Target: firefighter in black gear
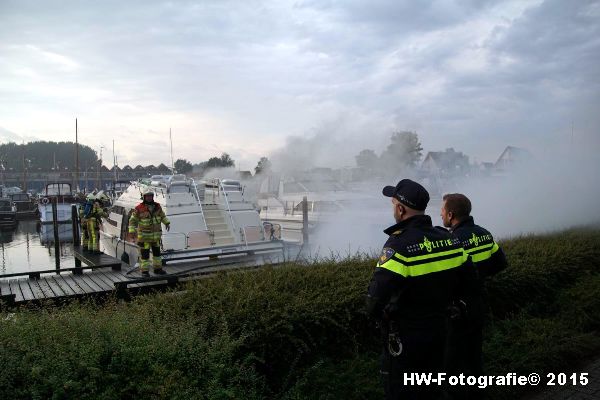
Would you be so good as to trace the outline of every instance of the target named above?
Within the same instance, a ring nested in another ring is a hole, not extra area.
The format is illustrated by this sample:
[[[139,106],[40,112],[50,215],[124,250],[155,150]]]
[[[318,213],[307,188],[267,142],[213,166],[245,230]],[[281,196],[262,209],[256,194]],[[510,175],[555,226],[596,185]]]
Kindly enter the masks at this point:
[[[449,327],[445,365],[446,372],[453,374],[458,374],[462,373],[475,376],[483,375],[482,346],[482,331],[484,320],[485,299],[484,285],[485,279],[507,268],[507,262],[503,251],[494,240],[489,231],[475,224],[471,212],[471,202],[465,195],[456,193],[444,195],[440,216],[445,227],[449,229],[451,234],[458,239],[475,266],[478,278],[479,289],[482,294],[482,302],[469,304],[463,312],[455,313],[449,322]],[[451,394],[454,399],[476,399],[483,398],[484,389],[470,388],[453,388]],[[465,304],[459,300],[458,304]]]
[[[441,396],[439,385],[419,386],[415,382],[405,381],[405,373],[436,373],[442,370],[443,364],[448,309],[453,299],[459,297],[466,299],[477,295],[476,272],[459,242],[446,231],[434,228],[430,217],[423,213],[429,200],[429,193],[420,184],[404,178],[395,186],[386,186],[383,190],[384,195],[392,198],[394,216],[397,223],[384,231],[389,237],[383,249],[368,289],[367,311],[379,324],[383,341],[381,372],[386,399],[435,399]]]

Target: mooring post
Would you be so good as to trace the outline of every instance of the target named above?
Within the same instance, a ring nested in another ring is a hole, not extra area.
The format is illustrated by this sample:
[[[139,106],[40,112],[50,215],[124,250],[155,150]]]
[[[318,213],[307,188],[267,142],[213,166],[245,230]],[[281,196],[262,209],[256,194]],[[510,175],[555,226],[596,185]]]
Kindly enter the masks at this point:
[[[308,244],[309,239],[308,236],[308,206],[307,197],[305,196],[303,197],[302,216],[303,226],[302,230],[303,236],[303,244]]]
[[[54,239],[55,257],[55,261],[56,269],[59,270],[60,268],[60,245],[58,225],[58,221],[57,206],[58,199],[59,198],[55,197],[52,202],[53,229]]]
[[[73,235],[73,245],[75,251],[80,245],[80,236],[79,227],[80,225],[77,205],[72,203],[71,210],[72,229]],[[81,261],[77,254],[75,254],[75,268],[81,268]],[[74,271],[75,274],[81,274],[82,270],[79,269]],[[76,253],[76,251],[73,252]]]

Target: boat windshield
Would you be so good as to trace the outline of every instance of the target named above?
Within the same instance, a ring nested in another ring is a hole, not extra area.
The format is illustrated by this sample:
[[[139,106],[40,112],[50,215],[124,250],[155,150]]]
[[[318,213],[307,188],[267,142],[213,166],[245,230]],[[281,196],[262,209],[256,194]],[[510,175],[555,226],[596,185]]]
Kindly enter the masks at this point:
[[[46,195],[67,195],[71,194],[71,185],[67,183],[57,183],[53,184],[48,184],[46,188]]]
[[[11,203],[9,200],[0,200],[0,211],[10,211],[12,210]]]
[[[14,194],[10,196],[13,202],[14,201],[28,201],[30,200],[28,195],[25,193],[17,193],[19,194]]]

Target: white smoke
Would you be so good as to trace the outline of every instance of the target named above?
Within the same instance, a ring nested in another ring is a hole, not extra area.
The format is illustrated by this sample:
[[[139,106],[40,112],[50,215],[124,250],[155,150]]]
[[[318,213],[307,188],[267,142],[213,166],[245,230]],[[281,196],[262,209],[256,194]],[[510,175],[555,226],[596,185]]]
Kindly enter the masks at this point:
[[[380,118],[356,115],[351,117],[341,117],[324,122],[303,136],[287,136],[285,145],[269,155],[274,171],[286,173],[305,171],[318,167],[338,168],[342,167],[355,166],[355,157],[362,149],[371,149],[379,154],[389,142],[394,126],[391,122],[387,122]]]
[[[506,238],[524,234],[546,233],[576,226],[600,224],[600,209],[597,204],[600,197],[600,157],[591,149],[576,151],[569,147],[551,152],[547,150],[543,156],[534,155],[529,162],[511,171],[486,177],[472,177],[440,183],[439,193],[425,181],[420,180],[430,192],[431,198],[426,214],[430,215],[434,225],[442,225],[440,214],[443,192],[461,192],[469,197],[473,206],[472,214],[476,223],[491,231],[495,238]],[[385,184],[395,185],[403,176],[392,182],[365,182],[354,185],[373,195],[371,200],[354,203],[343,211],[331,216],[320,224],[318,230],[310,239],[312,252],[322,256],[335,255],[344,256],[358,252],[377,253],[388,237],[381,231],[395,223],[389,198],[382,196],[381,190]]]

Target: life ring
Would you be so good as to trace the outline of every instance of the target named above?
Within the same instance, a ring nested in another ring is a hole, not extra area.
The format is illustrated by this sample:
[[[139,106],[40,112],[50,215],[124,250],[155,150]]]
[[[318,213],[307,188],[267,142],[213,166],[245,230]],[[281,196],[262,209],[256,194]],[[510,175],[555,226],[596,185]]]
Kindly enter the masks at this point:
[[[49,203],[49,199],[46,197],[45,197],[41,199],[41,203],[45,205]]]

